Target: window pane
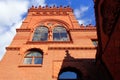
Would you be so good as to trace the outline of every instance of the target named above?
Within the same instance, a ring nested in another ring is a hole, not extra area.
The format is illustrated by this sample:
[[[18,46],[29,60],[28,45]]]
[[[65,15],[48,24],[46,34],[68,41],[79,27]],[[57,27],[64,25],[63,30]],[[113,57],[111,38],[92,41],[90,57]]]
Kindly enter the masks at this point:
[[[55,41],[59,41],[60,40],[60,36],[59,33],[53,33],[53,40]]]
[[[33,40],[31,41],[46,41],[48,37],[48,28],[47,28],[43,26],[39,27],[37,27],[34,33]]]
[[[42,64],[42,58],[34,58],[34,64]]]
[[[64,72],[60,74],[59,79],[63,80],[62,79],[68,80],[71,79],[77,80],[77,74],[75,72],[67,71],[68,72]]]
[[[32,64],[32,58],[24,58],[24,64]]]
[[[34,57],[32,56],[37,57],[42,57],[42,54],[40,52],[36,51],[31,51],[25,56],[28,57]]]
[[[67,41],[68,40],[67,33],[61,33],[61,40],[63,41]]]
[[[40,52],[32,51],[32,56],[37,57],[42,57],[42,54]]]

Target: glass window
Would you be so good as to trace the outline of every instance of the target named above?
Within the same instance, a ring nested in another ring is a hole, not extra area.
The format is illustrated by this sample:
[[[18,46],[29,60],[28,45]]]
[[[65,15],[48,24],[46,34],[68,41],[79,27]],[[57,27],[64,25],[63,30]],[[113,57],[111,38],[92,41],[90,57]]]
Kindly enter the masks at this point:
[[[98,43],[98,41],[96,40],[92,40],[93,45],[96,47],[97,47]]]
[[[53,40],[56,41],[68,41],[69,39],[68,34],[65,28],[60,26],[59,27],[55,27],[53,30]]]
[[[47,41],[48,39],[48,28],[43,26],[39,26],[41,27],[37,27],[34,33],[34,35],[32,41]]]
[[[69,71],[65,71],[67,72],[62,72],[59,76],[59,80],[78,80],[77,75],[75,72]]]
[[[24,58],[24,64],[32,64],[32,58],[26,58],[28,57]]]
[[[27,64],[42,64],[43,56],[41,52],[37,51],[29,51],[28,53],[24,58],[24,62],[22,63]]]
[[[41,64],[42,62],[42,58],[34,58],[34,64]]]

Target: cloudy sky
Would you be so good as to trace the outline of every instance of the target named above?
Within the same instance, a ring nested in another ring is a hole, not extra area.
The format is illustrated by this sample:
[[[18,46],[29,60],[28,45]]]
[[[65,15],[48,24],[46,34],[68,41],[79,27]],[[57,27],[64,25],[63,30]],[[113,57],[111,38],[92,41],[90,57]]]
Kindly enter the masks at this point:
[[[26,16],[28,10],[32,5],[37,6],[42,5],[40,6],[44,6],[46,5],[51,6],[55,5],[58,6],[62,5],[65,6],[69,5],[73,8],[75,16],[76,16],[76,18],[80,24],[88,25],[89,24],[95,25],[94,8],[93,0],[0,0],[0,60],[1,60],[5,52],[5,47],[7,47],[11,42],[16,33],[16,28],[19,28],[22,22]]]

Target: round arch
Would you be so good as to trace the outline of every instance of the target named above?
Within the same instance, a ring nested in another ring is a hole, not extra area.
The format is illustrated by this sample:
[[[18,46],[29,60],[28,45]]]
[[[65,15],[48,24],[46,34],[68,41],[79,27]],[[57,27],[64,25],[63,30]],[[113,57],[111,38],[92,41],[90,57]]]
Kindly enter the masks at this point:
[[[43,50],[42,50],[38,48],[29,48],[31,49],[27,49],[26,52],[31,51],[37,51],[42,53],[43,55]]]
[[[46,19],[42,20],[33,25],[33,27],[34,29],[39,26],[44,24],[40,24],[42,23],[49,22],[54,22],[58,23],[63,24],[67,31],[68,29],[69,31],[69,27],[70,25],[66,22],[62,20],[58,19]],[[49,28],[45,23],[44,26],[47,26],[45,27]],[[53,26],[53,28],[54,28],[54,27]]]
[[[58,80],[64,80],[64,78],[63,77],[61,78],[61,76],[63,76],[64,74],[65,80],[69,80],[69,78],[74,79],[74,80],[82,80],[82,73],[77,69],[75,67],[66,67],[61,69],[58,75]],[[70,76],[66,76],[67,74],[71,74]],[[65,74],[66,74],[66,75]],[[68,78],[68,79],[67,78]]]

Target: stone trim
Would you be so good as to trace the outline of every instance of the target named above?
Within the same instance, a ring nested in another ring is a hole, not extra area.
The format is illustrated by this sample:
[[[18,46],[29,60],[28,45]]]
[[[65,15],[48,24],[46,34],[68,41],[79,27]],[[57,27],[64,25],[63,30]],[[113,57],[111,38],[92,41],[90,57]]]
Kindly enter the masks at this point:
[[[49,47],[48,50],[96,50],[97,47]]]
[[[19,67],[42,67],[42,64],[21,64],[19,65],[17,66]]]
[[[16,29],[17,32],[30,32],[32,30],[30,29]]]
[[[36,44],[34,45],[39,44],[52,44],[50,43],[55,44],[62,44],[60,43],[65,44],[69,44],[74,42],[70,41],[35,41],[37,42],[33,41],[28,41],[27,44]]]
[[[81,28],[74,29],[70,29],[70,31],[96,31],[96,27],[79,27]]]
[[[46,12],[35,12],[31,14],[34,16],[46,16],[47,15],[48,16],[59,15],[63,16],[61,15],[65,16],[63,15],[68,15],[68,13],[66,12],[59,12],[61,11],[57,12],[49,11],[51,12],[44,11]]]
[[[6,50],[20,50],[20,47],[6,47]]]

